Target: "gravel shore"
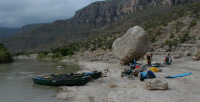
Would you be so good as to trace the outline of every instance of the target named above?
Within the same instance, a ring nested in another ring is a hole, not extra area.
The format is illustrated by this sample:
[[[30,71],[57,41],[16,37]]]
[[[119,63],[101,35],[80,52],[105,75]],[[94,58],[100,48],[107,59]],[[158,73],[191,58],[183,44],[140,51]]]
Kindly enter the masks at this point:
[[[158,80],[159,79],[168,82],[169,86],[169,90],[157,90],[151,91],[146,89],[146,82],[147,82],[153,79],[147,79],[142,82],[138,79],[140,78],[135,77],[131,79],[123,78],[119,77],[124,68],[128,68],[127,66],[123,66],[116,63],[94,62],[78,62],[82,67],[82,72],[94,71],[95,70],[102,71],[108,67],[111,73],[107,73],[106,77],[102,77],[83,86],[71,86],[73,87],[65,86],[61,87],[63,90],[53,96],[57,99],[68,100],[74,102],[132,102],[130,101],[137,102],[200,102],[200,65],[199,61],[192,61],[190,57],[182,57],[178,59],[173,59],[172,65],[167,65],[159,68],[163,71],[155,73]],[[176,79],[166,79],[165,76],[187,73],[187,72],[191,72],[193,74],[188,76],[175,78]],[[159,55],[155,55],[157,56],[153,56],[153,61],[163,63],[165,56]],[[147,62],[143,59],[142,61],[138,61],[139,63],[144,64]]]

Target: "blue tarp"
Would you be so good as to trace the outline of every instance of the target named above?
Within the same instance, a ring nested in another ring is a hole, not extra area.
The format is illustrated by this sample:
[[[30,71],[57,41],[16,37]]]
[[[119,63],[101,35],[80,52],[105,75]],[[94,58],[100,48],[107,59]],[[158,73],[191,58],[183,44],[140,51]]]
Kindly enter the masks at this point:
[[[189,75],[191,75],[191,72],[187,73],[185,73],[172,76],[165,76],[165,78],[172,78],[181,77]]]
[[[156,78],[155,74],[151,71],[150,70],[147,72],[140,72],[141,77],[145,79],[150,78]]]
[[[155,74],[151,71],[150,70],[147,72],[148,78],[156,78]]]
[[[147,72],[140,72],[141,77],[145,79],[147,79]]]
[[[89,72],[87,73],[83,74],[85,75],[91,75],[95,73],[93,72]]]

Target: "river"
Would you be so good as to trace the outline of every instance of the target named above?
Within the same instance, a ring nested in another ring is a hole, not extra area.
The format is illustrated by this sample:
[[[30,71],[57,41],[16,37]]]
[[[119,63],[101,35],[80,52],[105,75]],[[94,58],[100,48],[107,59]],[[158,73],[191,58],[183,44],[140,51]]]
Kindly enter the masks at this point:
[[[14,63],[4,64],[0,64],[0,102],[66,102],[66,100],[64,101],[55,99],[51,96],[61,89],[59,87],[43,85],[38,85],[33,83],[32,78],[32,77],[41,76],[49,76],[49,73],[69,73],[78,71],[80,67],[79,66],[75,64],[71,64],[59,63],[50,61],[46,61],[31,59],[16,59]],[[56,68],[58,66],[63,66],[65,67],[61,69]]]

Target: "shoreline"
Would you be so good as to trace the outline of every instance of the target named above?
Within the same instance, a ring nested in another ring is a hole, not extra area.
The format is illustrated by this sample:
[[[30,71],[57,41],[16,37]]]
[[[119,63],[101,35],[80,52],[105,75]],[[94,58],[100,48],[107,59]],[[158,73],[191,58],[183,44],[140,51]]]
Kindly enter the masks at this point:
[[[140,81],[139,78],[135,77],[132,79],[120,78],[121,71],[125,68],[129,68],[126,66],[122,66],[117,63],[106,63],[101,61],[91,62],[78,62],[78,64],[82,66],[82,72],[92,71],[97,70],[101,71],[107,68],[112,72],[107,74],[107,77],[103,77],[89,83],[83,86],[62,86],[62,91],[55,94],[54,98],[62,100],[69,100],[75,102],[105,102],[122,102],[139,101],[143,102],[147,101],[154,102],[181,102],[196,102],[200,101],[200,97],[198,97],[200,94],[200,79],[197,77],[200,77],[200,68],[199,70],[200,63],[197,61],[191,61],[193,60],[188,61],[192,57],[183,57],[178,59],[173,60],[172,65],[166,65],[163,67],[159,67],[164,71],[155,73],[157,78],[155,79],[159,79],[162,81],[167,81],[169,85],[169,89],[164,91],[160,90],[151,91],[146,89],[146,82],[153,79],[147,79],[143,82]],[[164,76],[180,74],[192,71],[192,75],[187,76],[173,79],[168,79],[164,78]],[[158,55],[153,57],[153,61],[161,62],[164,58],[164,56]],[[146,63],[145,59],[137,62],[142,64]]]

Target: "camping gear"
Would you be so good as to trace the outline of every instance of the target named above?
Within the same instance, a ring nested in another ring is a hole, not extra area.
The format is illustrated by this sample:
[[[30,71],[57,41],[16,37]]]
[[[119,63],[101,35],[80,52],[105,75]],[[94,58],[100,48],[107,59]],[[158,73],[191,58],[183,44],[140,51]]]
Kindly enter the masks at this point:
[[[155,74],[151,71],[150,70],[147,72],[140,72],[139,75],[141,81],[144,81],[144,79],[152,78],[156,78]]]
[[[160,67],[161,64],[157,62],[152,62],[152,65],[150,66],[155,67]]]
[[[150,78],[156,78],[155,74],[151,71],[149,70],[147,73],[147,77]]]
[[[82,77],[76,78],[68,77],[64,78],[60,78],[56,77],[58,78],[52,77],[33,77],[32,79],[34,83],[39,84],[47,85],[58,86],[75,86],[84,85],[88,83],[90,79],[89,76],[84,76]]]
[[[150,67],[150,70],[155,73],[156,72],[161,72],[163,70],[156,68],[158,67]]]
[[[53,77],[61,77],[59,78],[66,77],[78,77],[89,76],[93,79],[97,79],[101,77],[102,76],[102,72],[98,71],[100,72],[96,71],[92,71],[94,72],[83,73],[79,73],[73,74],[75,73],[67,74],[56,74],[54,73],[50,75]]]
[[[135,69],[139,68],[141,66],[135,66]]]
[[[181,77],[189,75],[191,75],[191,72],[187,73],[185,73],[172,76],[165,76],[165,78],[172,78]]]
[[[121,77],[123,77],[127,76],[127,77],[131,75],[132,75],[132,70],[130,69],[126,70],[128,69],[123,69],[125,70],[121,72]]]
[[[140,72],[140,77],[144,79],[147,79],[147,72]]]

